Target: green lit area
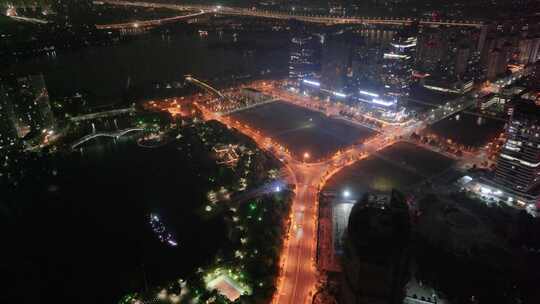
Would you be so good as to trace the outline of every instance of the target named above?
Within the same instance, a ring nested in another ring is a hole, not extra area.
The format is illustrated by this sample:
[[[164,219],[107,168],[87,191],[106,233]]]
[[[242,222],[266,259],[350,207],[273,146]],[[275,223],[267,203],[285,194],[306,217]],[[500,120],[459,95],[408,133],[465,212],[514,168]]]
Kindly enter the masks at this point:
[[[252,303],[269,300],[275,290],[275,282],[279,269],[279,254],[282,244],[285,225],[293,194],[284,187],[275,192],[275,183],[283,183],[279,179],[280,164],[274,159],[261,150],[249,139],[215,121],[194,123],[176,130],[181,136],[176,136],[179,145],[177,151],[190,158],[199,158],[204,156],[218,164],[215,169],[207,172],[206,177],[208,191],[200,205],[199,215],[206,219],[223,218],[226,224],[227,245],[220,250],[208,265],[201,265],[196,273],[172,283],[161,286],[153,286],[149,292],[134,293],[124,297],[120,303],[143,303],[155,301],[162,303],[235,303],[239,301]],[[224,162],[220,155],[221,151],[234,151],[236,158],[234,162]],[[152,123],[154,118],[137,120],[138,124]]]

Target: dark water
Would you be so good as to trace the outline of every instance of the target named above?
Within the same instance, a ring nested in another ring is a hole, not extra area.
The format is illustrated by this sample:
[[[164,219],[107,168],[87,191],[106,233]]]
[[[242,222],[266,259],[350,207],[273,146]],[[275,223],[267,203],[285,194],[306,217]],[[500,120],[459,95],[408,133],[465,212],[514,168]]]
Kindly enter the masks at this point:
[[[287,74],[288,46],[288,32],[238,32],[237,41],[233,41],[233,32],[226,32],[221,35],[211,30],[206,38],[201,38],[196,31],[174,28],[167,32],[160,30],[144,35],[137,36],[130,41],[126,41],[110,46],[97,46],[75,51],[59,53],[54,57],[44,56],[8,67],[6,71],[15,71],[22,74],[43,73],[50,93],[53,98],[80,92],[85,92],[95,97],[97,103],[109,103],[118,101],[123,95],[133,90],[150,91],[157,84],[165,84],[183,80],[184,75],[189,74],[212,81],[227,80],[234,76],[260,76],[262,72],[283,75]],[[176,27],[188,26],[179,23]]]
[[[225,245],[225,228],[222,219],[204,219],[199,213],[204,207],[209,177],[216,168],[214,163],[206,161],[203,154],[195,161],[177,149],[174,143],[158,149],[146,149],[138,147],[134,138],[123,138],[116,142],[106,139],[95,140],[85,146],[81,152],[30,165],[36,167],[13,194],[2,195],[0,207],[0,225],[3,243],[0,282],[3,286],[0,301],[26,303],[115,303],[126,293],[145,289],[145,279],[150,287],[185,277],[214,257],[218,249]],[[287,73],[288,33],[259,33],[239,32],[235,42],[231,32],[221,35],[212,31],[207,38],[201,38],[195,30],[169,29],[168,34],[161,30],[135,37],[111,46],[98,46],[36,58],[1,68],[5,72],[15,72],[19,74],[43,73],[52,100],[79,92],[87,94],[91,106],[125,102],[125,96],[134,91],[152,98],[156,88],[182,81],[186,73],[215,82],[226,82],[234,76],[258,76],[262,73]],[[150,214],[157,214],[178,245],[174,247],[159,241],[150,224]]]
[[[224,224],[220,219],[204,219],[199,215],[207,190],[209,172],[215,169],[211,164],[190,160],[172,144],[158,149],[140,149],[133,138],[122,138],[117,143],[107,139],[97,140],[85,146],[82,152],[35,164],[36,173],[28,177],[14,194],[2,195],[0,207],[0,225],[3,245],[0,267],[1,303],[113,303],[126,293],[145,289],[145,279],[151,287],[186,276],[212,258],[226,240]],[[289,33],[272,32],[258,33],[240,32],[235,43],[231,32],[220,35],[212,31],[207,38],[201,38],[196,32],[179,30],[172,33],[157,32],[137,37],[131,41],[109,46],[90,47],[72,52],[58,52],[55,57],[40,57],[3,68],[4,72],[14,71],[20,74],[43,73],[52,100],[81,91],[92,97],[90,105],[118,103],[133,91],[151,96],[156,88],[182,80],[186,73],[218,83],[230,81],[233,76],[260,76],[262,72],[278,77],[287,75]],[[150,213],[157,214],[178,243],[176,247],[161,243],[150,225]],[[49,174],[53,168],[57,175]]]
[[[12,206],[8,216],[1,219],[7,219],[7,226],[3,230],[3,252],[7,257],[0,263],[7,287],[0,297],[20,302],[51,303],[115,303],[126,293],[145,289],[145,278],[150,287],[188,276],[212,259],[225,240],[225,226],[221,219],[203,219],[200,213],[204,206],[207,181],[206,172],[212,172],[212,166],[187,159],[173,143],[159,149],[148,149],[137,147],[134,138],[127,137],[115,142],[109,139],[96,140],[83,148],[82,153],[54,160],[46,165],[56,170],[57,174],[39,178],[36,183],[32,177],[21,185],[15,197],[2,198]],[[160,241],[150,225],[150,213],[156,214],[177,243],[175,247]]]

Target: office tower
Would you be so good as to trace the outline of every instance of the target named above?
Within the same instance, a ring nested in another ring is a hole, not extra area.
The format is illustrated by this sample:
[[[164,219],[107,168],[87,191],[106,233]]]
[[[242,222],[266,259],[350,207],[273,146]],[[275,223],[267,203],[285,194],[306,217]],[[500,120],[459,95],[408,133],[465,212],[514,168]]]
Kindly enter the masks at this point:
[[[413,66],[415,59],[417,40],[416,36],[407,31],[396,35],[390,45],[389,51],[383,54],[383,65],[381,77],[387,94],[393,96],[408,96],[409,92],[409,87],[412,80],[412,76]]]
[[[333,1],[328,1],[328,6],[329,14],[334,15],[346,15],[346,11],[345,2],[344,0],[331,0]]]
[[[383,50],[380,43],[371,43],[364,41],[361,45],[356,48],[355,51],[352,63],[353,79],[359,90],[377,92],[383,92],[384,87],[380,80],[382,68],[381,60],[383,55]]]
[[[396,191],[389,193],[368,193],[353,207],[349,219],[344,245],[342,286],[340,303],[347,304],[403,304],[404,288],[408,280],[410,227],[408,207],[402,194]]]
[[[305,35],[299,34],[291,39],[290,55],[289,62],[289,79],[300,81],[304,79],[316,79],[320,72],[320,44],[319,40],[311,35]]]
[[[540,45],[540,38],[524,38],[519,41],[519,53],[518,62],[522,64],[527,64],[536,62],[538,58]]]
[[[416,61],[416,67],[420,72],[432,74],[439,70],[442,59],[446,49],[446,41],[444,38],[444,32],[438,29],[424,28],[418,37],[418,43]]]
[[[502,61],[501,58],[503,55],[499,49],[495,49],[490,52],[488,56],[487,67],[486,78],[489,80],[495,80],[501,70],[500,65]]]
[[[469,63],[470,53],[470,49],[465,47],[461,47],[457,49],[457,52],[455,62],[454,75],[461,78],[462,77],[466,74]]]
[[[343,30],[339,30],[326,34],[322,48],[321,84],[323,89],[333,92],[343,92],[346,86],[348,74],[352,73],[351,69],[352,65],[353,49],[355,42],[355,38],[352,33]]]
[[[499,157],[495,174],[495,180],[498,184],[511,191],[523,195],[530,194],[538,185],[540,181],[540,108],[530,101],[519,99],[513,109],[512,114],[506,130],[506,141],[501,150]]]
[[[476,76],[478,68],[478,61],[480,53],[478,49],[484,45],[485,36],[485,32],[477,29],[447,28],[442,29],[426,28],[422,28],[418,35],[418,46],[415,67],[419,72],[429,74],[431,78],[441,82],[453,83],[459,80],[470,79]]]

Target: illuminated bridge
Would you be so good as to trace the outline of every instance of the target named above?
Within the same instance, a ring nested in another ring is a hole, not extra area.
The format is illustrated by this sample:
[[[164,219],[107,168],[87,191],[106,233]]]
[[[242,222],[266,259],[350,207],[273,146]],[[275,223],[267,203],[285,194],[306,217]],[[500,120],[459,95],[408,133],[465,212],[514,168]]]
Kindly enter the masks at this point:
[[[227,97],[221,93],[221,92],[210,85],[202,81],[197,79],[190,75],[185,75],[185,80],[202,88],[217,96],[219,98],[224,100],[228,98]]]
[[[129,108],[110,110],[112,111],[107,111],[99,112],[88,114],[72,117],[70,119],[71,121],[76,122],[95,119],[100,118],[117,116],[119,115],[132,113],[136,111],[134,107],[129,107]]]
[[[437,20],[395,17],[377,17],[345,16],[317,15],[309,14],[299,14],[288,12],[282,12],[261,10],[245,8],[188,4],[181,5],[158,3],[131,1],[123,1],[106,0],[98,2],[111,4],[158,8],[165,8],[177,10],[196,9],[216,14],[246,16],[267,18],[288,20],[293,19],[307,22],[329,24],[355,24],[408,25],[418,22],[420,25],[437,26],[451,26],[474,27],[479,28],[485,26],[483,22],[471,20]]]
[[[232,101],[229,97],[224,95],[218,90],[207,83],[197,79],[190,75],[185,76],[186,81],[198,86],[207,91],[217,96],[220,100],[225,101]],[[261,105],[274,102],[280,100],[275,98],[268,98],[268,99],[258,102],[253,103],[227,110],[221,111],[216,112],[216,114],[221,115],[229,115],[233,113],[245,110]]]
[[[140,128],[128,128],[130,129],[126,129],[113,132],[102,132],[89,134],[83,137],[76,142],[72,144],[71,149],[75,149],[86,142],[95,138],[102,137],[112,138],[116,139],[121,137],[129,133],[133,132],[137,132],[144,131],[144,129]]]
[[[137,21],[125,23],[112,24],[102,25],[96,25],[96,29],[109,29],[116,30],[132,28],[136,29],[137,28],[142,28],[153,27],[165,24],[183,20],[190,19],[195,17],[200,16],[206,13],[204,10],[201,9],[196,12],[189,14],[178,16],[160,19],[141,21]],[[186,8],[185,11],[191,10]]]

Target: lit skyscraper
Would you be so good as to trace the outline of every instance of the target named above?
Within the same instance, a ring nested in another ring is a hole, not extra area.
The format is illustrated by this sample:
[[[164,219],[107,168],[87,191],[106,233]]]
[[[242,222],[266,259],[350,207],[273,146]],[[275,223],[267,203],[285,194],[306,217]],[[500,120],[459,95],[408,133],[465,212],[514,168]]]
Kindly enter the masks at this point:
[[[416,37],[409,34],[402,33],[395,36],[393,40],[390,44],[390,48],[388,52],[384,53],[383,57],[382,80],[384,84],[386,93],[392,96],[407,96],[409,93],[409,86],[412,80],[412,74],[417,41]]]
[[[289,62],[289,78],[292,80],[314,79],[320,72],[320,44],[316,38],[310,35],[299,35],[291,39],[291,46]]]
[[[512,115],[506,130],[506,141],[500,153],[496,171],[495,181],[509,190],[521,195],[527,195],[540,184],[540,108],[530,101],[520,100],[513,110]]]

